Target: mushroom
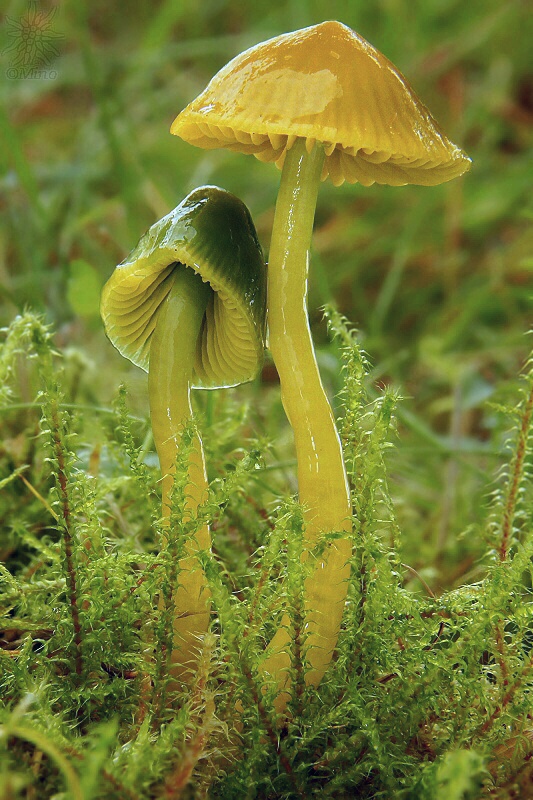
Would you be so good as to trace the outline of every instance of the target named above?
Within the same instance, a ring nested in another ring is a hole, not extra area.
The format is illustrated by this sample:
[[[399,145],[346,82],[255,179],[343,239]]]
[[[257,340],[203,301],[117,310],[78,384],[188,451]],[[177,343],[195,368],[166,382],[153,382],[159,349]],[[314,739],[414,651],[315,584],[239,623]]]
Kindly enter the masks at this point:
[[[162,511],[165,528],[170,524],[175,465],[182,434],[192,415],[190,389],[228,387],[252,380],[260,369],[264,346],[266,284],[266,270],[254,226],[246,206],[232,194],[212,185],[194,190],[172,211],[148,230],[125,261],[118,265],[102,292],[101,312],[108,337],[121,354],[148,373],[148,387],[153,434],[162,472]],[[209,527],[205,524],[186,544],[186,554],[179,564],[179,585],[175,593],[173,679],[186,681],[186,674],[194,663],[201,638],[209,624],[209,592],[207,582],[197,558],[197,553],[210,547]],[[196,433],[190,453],[185,505],[189,520],[196,514],[199,506],[207,500],[207,477],[201,439]]]
[[[309,328],[306,305],[309,253],[319,181],[329,177],[334,185],[349,183],[402,185],[407,183],[433,185],[457,177],[470,168],[470,159],[448,140],[396,67],[358,34],[339,22],[330,21],[270,39],[238,55],[216,74],[205,90],[177,116],[170,131],[192,144],[207,149],[224,147],[275,162],[282,172],[274,219],[268,267],[267,311],[270,349],[279,374],[283,403],[294,433],[298,464],[299,499],[306,511],[305,547],[308,554],[325,532],[351,532],[351,502],[340,442],[330,406],[320,379]],[[306,582],[305,608],[309,667],[306,682],[317,686],[326,670],[337,641],[346,596],[351,544],[349,536],[342,536],[329,545]],[[264,669],[277,682],[281,695],[276,706],[282,710],[288,698],[290,660],[287,651],[289,640],[286,620],[272,641]]]

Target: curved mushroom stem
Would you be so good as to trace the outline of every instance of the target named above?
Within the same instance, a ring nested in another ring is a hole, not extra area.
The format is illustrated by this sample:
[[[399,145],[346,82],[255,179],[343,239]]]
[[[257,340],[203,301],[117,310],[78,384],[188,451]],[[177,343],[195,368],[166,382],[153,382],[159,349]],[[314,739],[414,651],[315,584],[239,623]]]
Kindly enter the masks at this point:
[[[150,409],[154,439],[162,470],[162,508],[164,523],[168,528],[171,512],[171,495],[174,479],[176,458],[184,426],[191,417],[190,385],[197,348],[197,342],[211,288],[190,268],[180,265],[176,268],[171,291],[160,308],[150,347],[149,384]],[[175,616],[172,679],[190,684],[190,676],[198,657],[202,637],[209,627],[209,593],[207,581],[195,554],[210,547],[209,527],[205,524],[186,545],[187,556],[179,562],[178,587],[174,594]],[[189,483],[186,489],[186,508],[193,517],[199,505],[207,499],[207,478],[201,438],[195,434],[189,461]]]
[[[324,157],[324,150],[320,144],[307,153],[305,140],[299,138],[286,155],[276,207],[268,269],[268,291],[267,300],[270,349],[280,377],[282,402],[294,434],[298,466],[299,500],[304,507],[305,521],[303,560],[308,558],[321,533],[351,531],[351,502],[340,442],[331,409],[320,379],[307,314],[307,283],[310,245],[318,190]],[[304,586],[305,622],[309,668],[305,678],[308,684],[317,685],[326,671],[337,641],[347,590],[351,544],[348,538],[329,544]],[[272,653],[264,662],[262,671],[270,675],[279,688],[276,704],[277,711],[283,711],[289,698],[290,642],[290,624],[287,616],[270,644]]]

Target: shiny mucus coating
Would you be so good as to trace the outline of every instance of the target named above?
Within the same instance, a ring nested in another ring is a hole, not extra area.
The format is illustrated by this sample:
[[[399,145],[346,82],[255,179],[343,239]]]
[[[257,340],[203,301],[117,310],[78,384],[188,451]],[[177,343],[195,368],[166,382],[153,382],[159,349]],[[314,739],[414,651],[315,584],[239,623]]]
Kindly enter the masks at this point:
[[[213,388],[236,385],[254,378],[261,366],[264,346],[266,303],[266,270],[254,226],[246,206],[235,196],[217,187],[207,186],[193,191],[176,208],[150,228],[124,262],[118,266],[105,286],[102,296],[101,311],[107,335],[116,348],[133,363],[147,371],[149,367],[151,342],[159,312],[173,285],[177,268],[189,268],[198,273],[211,289],[199,337],[192,381],[193,388]]]
[[[208,149],[223,147],[255,156],[262,161],[274,161],[281,169],[287,151],[298,137],[305,138],[309,151],[317,140],[324,144],[326,156],[321,177],[339,185],[345,180],[351,183],[400,185],[409,184],[435,185],[461,175],[470,168],[470,158],[446,137],[404,77],[391,62],[363,38],[342,23],[330,21],[279,36],[251,48],[236,57],[217,73],[204,91],[179,114],[170,131],[193,145]]]

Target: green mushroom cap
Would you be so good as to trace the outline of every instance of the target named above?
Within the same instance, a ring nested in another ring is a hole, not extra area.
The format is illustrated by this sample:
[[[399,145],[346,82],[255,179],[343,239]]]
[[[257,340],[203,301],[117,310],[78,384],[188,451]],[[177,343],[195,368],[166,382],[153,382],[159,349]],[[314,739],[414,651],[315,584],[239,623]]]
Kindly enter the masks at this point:
[[[254,379],[261,366],[264,352],[266,308],[266,269],[254,225],[247,208],[236,196],[215,186],[204,186],[193,191],[172,211],[148,230],[131,253],[116,269],[104,287],[101,304],[101,312],[107,336],[121,354],[146,371],[149,367],[151,339],[161,305],[169,293],[178,267],[182,265],[197,272],[211,290],[199,336],[192,382],[194,388],[218,388],[232,386]]]

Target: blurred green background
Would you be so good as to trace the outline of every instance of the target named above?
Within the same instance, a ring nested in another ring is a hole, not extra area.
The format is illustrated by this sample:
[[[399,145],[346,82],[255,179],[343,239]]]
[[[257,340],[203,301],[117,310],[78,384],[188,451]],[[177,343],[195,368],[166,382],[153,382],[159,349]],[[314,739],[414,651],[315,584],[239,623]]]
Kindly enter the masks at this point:
[[[369,389],[374,394],[384,383],[397,386],[404,398],[400,408],[398,446],[390,458],[392,492],[406,537],[405,556],[431,581],[452,584],[476,573],[476,537],[458,535],[476,523],[485,500],[486,478],[501,462],[506,426],[485,401],[506,396],[528,353],[533,264],[532,193],[533,66],[532,62],[533,14],[527,0],[287,0],[273,4],[258,0],[181,0],[126,3],[10,0],[0,23],[0,204],[0,324],[5,325],[26,306],[41,311],[56,328],[58,346],[65,348],[77,388],[73,399],[90,406],[109,403],[120,381],[127,379],[137,410],[147,415],[145,376],[126,363],[105,339],[97,310],[100,288],[147,227],[173,207],[195,186],[213,182],[239,195],[248,204],[267,252],[279,175],[275,167],[230,151],[199,151],[168,133],[173,118],[229,59],[247,47],[278,34],[335,18],[359,32],[400,68],[451,139],[471,155],[474,169],[463,178],[439,187],[321,186],[317,213],[310,286],[310,311],[322,372],[332,397],[341,389],[339,349],[328,340],[319,306],[333,301],[358,329],[373,367]],[[283,421],[274,371],[267,362],[263,384],[241,390],[256,408],[256,423],[277,440],[278,452],[290,459],[290,440]],[[40,78],[28,78],[14,72],[40,43],[49,59]],[[24,25],[33,29],[35,39],[21,52]]]

